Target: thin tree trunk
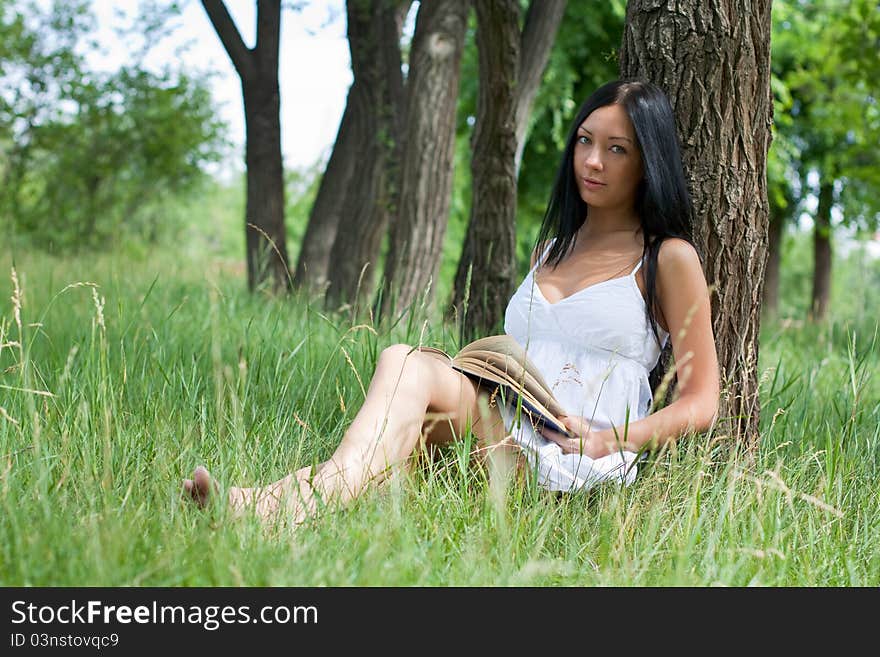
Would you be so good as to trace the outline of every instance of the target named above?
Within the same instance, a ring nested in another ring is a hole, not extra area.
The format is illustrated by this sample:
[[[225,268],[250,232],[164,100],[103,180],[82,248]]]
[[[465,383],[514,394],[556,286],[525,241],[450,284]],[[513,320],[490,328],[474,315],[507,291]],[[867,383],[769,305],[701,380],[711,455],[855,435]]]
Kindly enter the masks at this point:
[[[704,267],[712,292],[713,325],[722,376],[721,432],[757,446],[759,411],[757,374],[760,309],[767,249],[768,207],[765,172],[772,108],[769,86],[770,0],[726,0],[710,3],[694,0],[629,0],[620,64],[621,77],[637,77],[652,81],[666,90],[674,106],[696,213],[694,238],[704,257]]]
[[[302,241],[294,278],[294,285],[311,293],[326,291],[330,253],[341,219],[347,191],[351,184],[356,165],[356,147],[361,138],[357,133],[359,122],[354,119],[351,109],[353,95],[357,93],[352,86],[349,91],[345,108],[330,157],[320,183],[316,197],[310,212],[309,221]]]
[[[268,279],[275,290],[287,290],[290,285],[284,218],[284,189],[280,134],[278,72],[281,0],[257,0],[257,40],[253,50],[246,47],[222,0],[202,0],[203,6],[241,80],[245,112],[246,134],[247,197],[245,222],[248,287],[252,290]]]
[[[344,111],[330,157],[323,173],[316,198],[311,209],[307,228],[303,237],[293,282],[298,288],[308,290],[310,294],[323,294],[328,284],[328,271],[331,252],[343,214],[344,207],[356,168],[356,157],[358,145],[364,137],[357,132],[362,123],[350,108],[354,105],[353,96],[360,94],[358,90],[350,87]],[[403,0],[397,3],[395,18],[398,42],[412,0]],[[354,80],[352,85],[358,85],[358,81]]]
[[[517,146],[515,160],[515,172],[519,173],[533,103],[541,82],[568,0],[534,0],[530,3],[522,33],[520,63],[517,84],[516,115],[516,134]]]
[[[831,223],[831,210],[833,203],[833,186],[829,183],[823,182],[820,186],[819,199],[814,228],[814,267],[810,318],[814,321],[822,321],[826,317],[830,302],[832,258]]]
[[[343,208],[342,218],[332,249],[326,301],[331,308],[351,306],[353,317],[358,313],[359,302],[371,294],[383,236],[396,206],[399,185],[397,181],[400,151],[402,147],[403,85],[400,56],[398,19],[400,3],[389,0],[350,0],[347,4],[348,34],[355,83],[349,96],[349,104],[360,136],[354,156],[355,167]]]
[[[277,75],[243,84],[246,126],[246,157],[247,181],[246,212],[247,216],[246,241],[249,286],[251,290],[264,281],[271,278],[274,289],[288,289],[290,282],[284,220],[284,190],[279,115],[280,107]]]
[[[780,267],[783,230],[785,223],[784,214],[771,211],[769,227],[768,255],[764,278],[763,303],[763,312],[765,317],[777,317],[779,308]]]
[[[430,303],[437,282],[452,188],[456,117],[460,70],[470,0],[436,0],[420,4],[410,56],[409,73],[406,85],[407,105],[406,150],[403,158],[401,190],[397,216],[391,228],[389,249],[385,263],[381,316],[405,309],[423,294]]]
[[[455,280],[453,299],[454,310],[461,319],[461,340],[469,340],[479,335],[499,332],[506,305],[515,287],[516,268],[515,249],[516,172],[515,167],[516,143],[515,123],[516,113],[516,94],[520,44],[518,0],[476,0],[479,73],[478,104],[471,163],[472,181],[472,203],[469,224]]]

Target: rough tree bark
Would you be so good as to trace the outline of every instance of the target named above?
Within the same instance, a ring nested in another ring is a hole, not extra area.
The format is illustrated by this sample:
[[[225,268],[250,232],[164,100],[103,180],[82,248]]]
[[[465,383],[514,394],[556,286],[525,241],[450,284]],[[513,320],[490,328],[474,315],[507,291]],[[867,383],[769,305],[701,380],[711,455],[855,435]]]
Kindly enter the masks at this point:
[[[514,290],[516,272],[515,247],[516,171],[516,95],[520,47],[519,0],[476,0],[479,77],[478,103],[471,162],[472,182],[472,202],[469,224],[454,284],[453,305],[461,320],[462,340],[469,340],[479,335],[497,331],[507,303]]]
[[[517,180],[530,113],[565,9],[565,0],[534,1],[530,3],[521,35],[518,26],[520,12],[519,2],[477,2],[477,42],[479,54],[479,78],[478,113],[473,140],[471,217],[456,275],[452,304],[457,314],[465,313],[462,326],[462,338],[500,330],[506,305],[516,285],[515,224]]]
[[[814,230],[814,267],[810,319],[814,321],[822,321],[826,316],[830,301],[832,260],[831,223],[831,211],[833,203],[833,185],[829,182],[821,182]]]
[[[360,93],[358,80],[354,79],[348,93],[345,107],[329,159],[321,179],[316,197],[310,212],[309,221],[302,241],[294,277],[294,285],[313,294],[326,292],[330,255],[341,219],[346,198],[351,187],[351,181],[356,168],[357,145],[363,138],[358,132],[358,127],[363,124],[350,109]],[[397,3],[396,21],[398,28],[398,39],[412,0],[402,0]]]
[[[432,299],[438,275],[452,189],[457,104],[461,62],[470,0],[437,0],[420,4],[409,60],[409,72],[406,84],[406,130],[399,203],[396,218],[391,227],[389,249],[385,263],[380,317],[406,309],[432,285],[426,300]]]
[[[400,2],[393,0],[350,0],[347,4],[348,35],[354,80],[349,96],[348,107],[358,136],[353,156],[355,170],[351,177],[343,207],[341,223],[331,250],[326,302],[331,309],[351,306],[353,315],[357,315],[359,303],[372,293],[376,266],[383,238],[399,194],[398,171],[403,145],[404,96],[399,42],[400,26]]]
[[[722,0],[710,3],[694,0],[629,0],[620,61],[621,76],[650,80],[666,90],[674,107],[696,213],[695,240],[704,258],[704,270],[711,287],[713,324],[722,376],[721,430],[751,446],[757,445],[759,413],[757,374],[760,309],[767,251],[768,207],[765,170],[772,112],[770,89],[770,0]]]
[[[280,129],[280,100],[278,78],[281,0],[257,0],[257,37],[253,50],[246,47],[222,0],[202,0],[203,6],[241,80],[245,113],[247,188],[245,227],[248,280],[249,289],[254,290],[262,281],[270,280],[274,289],[287,290],[290,285],[284,218],[284,192]]]

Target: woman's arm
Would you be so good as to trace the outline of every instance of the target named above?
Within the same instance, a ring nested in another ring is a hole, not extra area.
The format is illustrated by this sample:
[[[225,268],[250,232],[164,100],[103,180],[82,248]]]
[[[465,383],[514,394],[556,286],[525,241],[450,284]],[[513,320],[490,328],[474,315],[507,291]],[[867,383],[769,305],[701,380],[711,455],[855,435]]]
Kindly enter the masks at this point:
[[[651,447],[657,447],[690,431],[703,431],[710,427],[717,413],[720,392],[719,367],[712,328],[709,290],[696,252],[690,244],[681,239],[667,239],[661,246],[658,256],[657,293],[660,319],[670,334],[678,380],[676,400],[664,408],[624,427],[617,427],[617,439],[612,430],[588,431],[588,420],[570,416],[563,419],[571,432],[583,437],[583,441],[566,439],[555,432],[544,433],[557,442],[568,452],[582,452],[595,459],[622,448],[635,452],[649,442]],[[627,439],[622,446],[616,441],[624,439],[624,431]]]

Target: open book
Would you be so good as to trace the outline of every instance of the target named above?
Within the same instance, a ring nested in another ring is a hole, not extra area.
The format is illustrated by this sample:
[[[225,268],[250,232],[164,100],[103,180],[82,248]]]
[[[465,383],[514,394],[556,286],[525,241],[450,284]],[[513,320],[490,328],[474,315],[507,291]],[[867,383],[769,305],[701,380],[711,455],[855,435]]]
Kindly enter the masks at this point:
[[[566,412],[553,395],[550,388],[537,368],[527,357],[525,350],[509,335],[494,335],[473,341],[465,346],[453,357],[442,350],[427,346],[418,347],[419,351],[448,359],[453,368],[476,380],[481,384],[494,390],[500,387],[504,401],[521,401],[522,411],[526,413],[536,428],[542,423],[568,437],[572,437],[560,419]]]

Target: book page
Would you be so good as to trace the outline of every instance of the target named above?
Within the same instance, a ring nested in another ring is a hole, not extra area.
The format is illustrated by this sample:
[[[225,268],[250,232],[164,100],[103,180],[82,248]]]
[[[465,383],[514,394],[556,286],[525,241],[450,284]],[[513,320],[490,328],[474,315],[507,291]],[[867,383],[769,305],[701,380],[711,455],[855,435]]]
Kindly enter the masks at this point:
[[[475,378],[502,386],[509,393],[522,400],[522,409],[530,416],[533,426],[543,422],[564,435],[570,436],[559,417],[567,414],[555,397],[538,369],[528,358],[525,350],[510,335],[496,335],[479,339],[468,344],[452,357],[442,350],[431,347],[419,347],[418,350],[443,360],[449,360],[453,368]]]

